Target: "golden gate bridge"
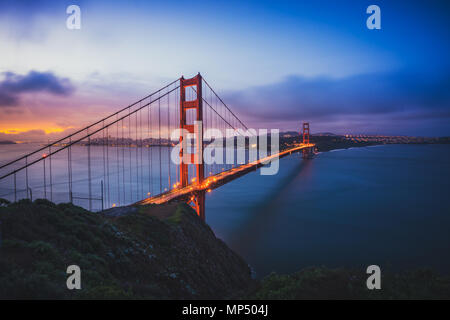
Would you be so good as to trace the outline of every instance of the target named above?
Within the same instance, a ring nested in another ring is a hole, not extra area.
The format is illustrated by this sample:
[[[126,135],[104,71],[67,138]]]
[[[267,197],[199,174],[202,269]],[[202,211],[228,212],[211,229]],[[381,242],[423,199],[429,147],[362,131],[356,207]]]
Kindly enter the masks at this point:
[[[33,151],[0,166],[0,197],[13,201],[24,199],[43,198],[57,203],[68,202],[83,206],[91,211],[126,205],[162,204],[172,201],[184,201],[191,205],[201,218],[205,220],[205,193],[273,161],[296,152],[301,152],[304,158],[309,158],[315,145],[309,141],[309,123],[303,123],[302,131],[303,141],[285,150],[272,150],[261,152],[249,152],[260,143],[261,137],[256,135],[238,118],[200,74],[188,79],[180,78],[126,107],[69,135],[40,147]],[[226,151],[213,155],[216,161],[210,163],[203,161],[203,153],[208,142],[213,137],[226,137]],[[171,153],[178,144],[179,164],[171,160]],[[258,144],[250,144],[247,135],[253,135]],[[238,145],[238,135],[244,136],[245,145]],[[238,152],[245,148],[244,156],[239,161]],[[231,153],[233,161],[224,161]],[[191,146],[192,135],[195,141]]]

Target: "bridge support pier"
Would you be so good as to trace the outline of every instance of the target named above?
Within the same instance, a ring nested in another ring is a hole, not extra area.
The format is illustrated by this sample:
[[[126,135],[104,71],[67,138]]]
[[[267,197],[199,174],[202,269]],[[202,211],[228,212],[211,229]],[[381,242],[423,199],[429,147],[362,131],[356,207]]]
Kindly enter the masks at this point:
[[[205,191],[202,190],[195,193],[191,199],[192,205],[191,205],[197,213],[200,218],[204,221],[205,221]]]
[[[304,148],[302,151],[302,158],[305,159],[312,159],[314,155],[313,147],[308,147],[310,148]]]

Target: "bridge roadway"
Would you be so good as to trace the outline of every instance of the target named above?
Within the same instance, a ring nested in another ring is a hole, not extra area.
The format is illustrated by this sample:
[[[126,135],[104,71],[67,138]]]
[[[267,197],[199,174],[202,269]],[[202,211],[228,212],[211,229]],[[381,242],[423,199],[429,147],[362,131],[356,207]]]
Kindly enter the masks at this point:
[[[189,185],[183,188],[175,188],[171,190],[153,197],[148,198],[134,204],[137,205],[161,204],[173,201],[187,201],[191,196],[197,192],[202,192],[206,191],[208,192],[247,173],[267,164],[278,158],[282,158],[288,155],[306,148],[310,148],[315,146],[315,144],[301,144],[297,146],[266,157],[228,170],[209,177],[204,180],[202,184],[195,183],[195,181]]]

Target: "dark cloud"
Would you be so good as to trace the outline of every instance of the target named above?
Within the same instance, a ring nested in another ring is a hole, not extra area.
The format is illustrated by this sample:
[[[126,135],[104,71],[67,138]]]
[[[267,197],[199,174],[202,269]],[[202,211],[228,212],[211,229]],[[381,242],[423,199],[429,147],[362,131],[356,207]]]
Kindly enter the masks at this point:
[[[13,106],[17,105],[21,94],[33,92],[47,92],[55,95],[66,96],[70,95],[74,91],[74,87],[68,78],[62,78],[58,77],[51,72],[45,72],[31,71],[25,75],[20,75],[10,72],[3,73],[4,79],[0,83],[0,106]]]
[[[3,106],[13,106],[18,104],[18,98],[14,95],[10,94],[6,92],[2,92],[4,91],[0,88],[0,107]]]
[[[230,92],[225,95],[226,101],[235,108],[250,121],[269,121],[280,122],[304,119],[325,122],[353,117],[370,120],[373,116],[380,116],[401,115],[405,118],[409,117],[418,117],[422,114],[428,118],[450,118],[450,78],[447,76],[440,78],[404,73],[392,73],[388,74],[371,74],[361,75],[340,79],[336,79],[324,77],[308,78],[297,76],[290,76],[277,83],[251,88],[241,91]]]

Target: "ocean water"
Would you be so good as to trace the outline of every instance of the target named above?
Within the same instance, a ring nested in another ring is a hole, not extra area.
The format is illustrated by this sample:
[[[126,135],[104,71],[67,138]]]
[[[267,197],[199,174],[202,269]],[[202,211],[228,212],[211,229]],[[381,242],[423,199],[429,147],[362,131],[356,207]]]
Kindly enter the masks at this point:
[[[294,154],[281,159],[279,173],[272,176],[261,176],[259,169],[206,194],[206,220],[216,234],[249,263],[259,278],[271,272],[290,273],[309,266],[366,268],[370,264],[378,264],[382,269],[401,270],[427,267],[442,273],[450,274],[450,145],[384,145],[319,153],[313,160],[303,160],[300,154]],[[176,167],[162,166],[162,177],[159,176],[159,167],[141,166],[136,171],[135,156],[153,159],[154,163],[168,163],[169,150],[165,147],[142,150],[142,154],[135,148],[110,148],[110,168],[103,167],[103,147],[92,147],[92,196],[101,197],[101,181],[104,182],[104,205],[108,206],[132,203],[145,197],[148,192],[155,194],[171,185],[176,177]],[[53,186],[49,187],[49,161],[46,162],[45,185],[43,174],[43,163],[39,162],[29,169],[29,183],[33,191],[33,198],[43,197],[45,193],[55,201],[69,202],[68,184],[57,181],[67,181],[67,152],[53,156],[52,169]],[[86,165],[86,147],[76,146],[73,153],[73,196],[86,197],[88,189]],[[0,165],[38,146],[24,145],[0,145]],[[12,199],[13,176],[0,183],[0,195]],[[27,197],[22,171],[17,177],[18,197]],[[75,199],[75,204],[88,207],[87,200]],[[93,209],[101,209],[101,201],[92,200]],[[109,170],[110,190],[103,171]],[[116,181],[123,182],[125,188],[115,188]],[[172,173],[172,181],[168,181],[168,172]]]
[[[43,157],[56,149],[46,149],[34,154],[26,160],[22,159],[10,166],[1,168],[10,161],[17,159],[30,152],[42,148],[40,144],[14,144],[0,146],[0,177],[16,170],[21,169],[14,175],[10,175],[0,180],[0,197],[13,201],[25,198],[45,198],[57,203],[70,202],[70,192],[74,204],[96,211],[112,207],[132,204],[150,196],[159,194],[172,188],[179,178],[179,166],[170,161],[173,148],[164,146],[155,146],[151,148],[121,147],[105,147],[93,144],[89,149],[85,146],[75,144],[71,149],[71,161],[69,162],[69,150],[65,149],[49,157]],[[231,164],[205,164],[205,177],[231,168]],[[194,178],[194,167],[189,165],[189,179]],[[69,186],[69,172],[73,178]],[[221,156],[225,157],[227,153],[223,151]],[[27,169],[23,169],[26,164],[30,164]],[[34,165],[33,160],[39,160]],[[248,151],[246,155],[248,160]]]
[[[16,174],[16,192],[14,188],[14,175],[10,176],[0,180],[0,196],[11,201],[29,196],[27,192],[26,178],[28,175],[28,186],[33,199],[46,198],[55,202],[70,202],[70,191],[72,191],[73,203],[95,211],[101,210],[103,201],[104,208],[132,204],[149,196],[163,192],[175,183],[178,168],[169,160],[171,150],[167,147],[140,148],[91,146],[90,150],[85,146],[74,145],[71,150],[71,168],[68,167],[68,149],[64,150],[46,159],[30,166],[27,171],[23,169]],[[35,144],[18,144],[14,145],[0,145],[0,166],[27,153],[31,150],[36,150],[42,146]],[[30,162],[44,154],[48,154],[51,150],[43,150],[35,155]],[[26,164],[23,159],[13,166],[17,169]],[[0,171],[0,176],[8,172],[12,169],[8,167]],[[89,176],[88,165],[88,152],[90,152],[90,161],[91,171]],[[72,183],[69,187],[69,171],[72,175]],[[90,205],[87,198],[92,198]]]
[[[388,145],[358,148],[321,153],[312,160],[302,160],[299,154],[280,159],[280,172],[274,176],[263,176],[255,171],[207,194],[206,207],[207,222],[219,237],[244,258],[253,268],[259,278],[273,271],[281,273],[291,273],[308,266],[365,268],[369,265],[376,264],[386,270],[398,271],[426,267],[441,273],[450,274],[450,145]]]

